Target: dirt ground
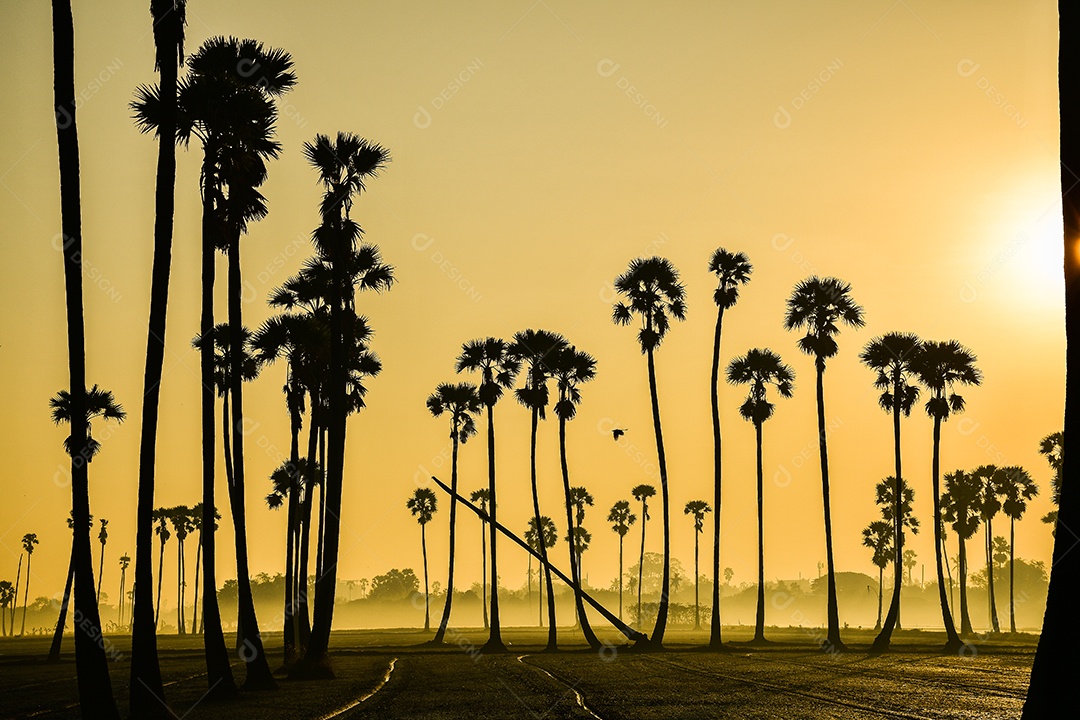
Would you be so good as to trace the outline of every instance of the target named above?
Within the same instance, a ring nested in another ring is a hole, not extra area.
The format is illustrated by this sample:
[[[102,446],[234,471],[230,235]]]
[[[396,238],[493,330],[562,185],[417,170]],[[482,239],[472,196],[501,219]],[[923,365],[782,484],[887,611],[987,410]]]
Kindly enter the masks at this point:
[[[855,630],[844,633],[852,652],[830,655],[817,649],[818,631],[800,628],[774,629],[766,633],[774,642],[766,647],[749,647],[750,628],[726,629],[730,653],[716,654],[702,650],[707,631],[669,631],[663,653],[636,653],[625,647],[620,636],[604,636],[608,644],[599,652],[592,651],[569,629],[560,630],[563,652],[541,653],[546,635],[537,629],[510,628],[503,631],[511,652],[505,655],[480,654],[487,632],[477,628],[450,630],[445,649],[417,647],[431,635],[411,630],[334,632],[332,648],[336,679],[329,681],[280,681],[277,691],[243,694],[228,702],[203,701],[207,689],[200,637],[160,636],[159,649],[167,702],[177,718],[314,718],[320,720],[360,718],[469,718],[583,718],[664,720],[678,718],[1019,718],[1037,638],[1028,634],[975,639],[963,656],[939,654],[944,634],[905,630],[894,635],[893,652],[872,658],[865,652],[874,634]],[[61,663],[47,664],[48,638],[35,637],[0,640],[0,718],[80,718],[70,637]],[[111,665],[113,687],[123,715],[127,704],[130,637],[109,636],[119,656]],[[280,634],[266,637],[273,667],[280,663]],[[238,680],[243,680],[243,662],[233,663]]]

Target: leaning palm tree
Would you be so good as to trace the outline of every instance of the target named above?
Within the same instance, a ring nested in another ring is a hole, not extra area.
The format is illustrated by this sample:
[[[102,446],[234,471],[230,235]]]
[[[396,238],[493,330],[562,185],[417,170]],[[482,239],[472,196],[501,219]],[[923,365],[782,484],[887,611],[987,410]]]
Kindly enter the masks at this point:
[[[656,648],[661,648],[666,627],[670,586],[670,528],[668,480],[656,379],[654,354],[669,330],[672,319],[683,320],[686,312],[685,293],[676,268],[665,258],[633,259],[626,271],[615,280],[614,288],[625,299],[615,304],[612,317],[617,325],[629,325],[636,315],[640,320],[638,342],[647,359],[652,414],[660,475],[664,545],[661,590],[656,623],[648,644]]]
[[[762,426],[773,414],[774,406],[768,399],[768,388],[773,386],[781,397],[791,398],[794,387],[794,372],[771,349],[755,349],[748,351],[746,355],[732,360],[727,367],[727,378],[729,383],[749,385],[748,395],[740,408],[741,416],[754,425],[756,438],[758,533],[758,579],[755,633],[752,642],[758,645],[767,642],[764,636],[765,604],[764,600],[763,499]]]
[[[24,588],[24,605],[23,609],[20,636],[24,635],[27,609],[28,593],[31,576],[31,564],[35,546],[40,544],[36,533],[26,533],[20,541],[27,557],[27,579]]]
[[[642,504],[641,515],[642,519],[640,548],[638,568],[637,589],[637,623],[641,624],[642,586],[647,521],[650,517],[648,510],[648,504],[649,498],[654,497],[657,492],[653,486],[646,484],[641,484],[632,488],[632,496]]]
[[[525,385],[514,392],[519,403],[529,410],[531,415],[530,434],[530,475],[534,525],[539,525],[541,517],[536,466],[536,454],[538,421],[545,419],[549,399],[548,382],[551,376],[551,362],[555,353],[567,345],[566,339],[559,334],[543,330],[526,329],[515,334],[509,350],[510,354],[523,365]],[[547,582],[549,623],[546,651],[557,650],[557,634],[554,597],[550,569],[547,565],[546,547],[541,542],[538,547]]]
[[[486,630],[489,626],[489,620],[487,604],[488,597],[487,588],[487,561],[488,555],[486,546],[488,533],[486,525],[487,507],[490,495],[487,488],[481,488],[471,492],[470,501],[477,504],[480,510],[481,526],[482,589],[482,602],[483,624]]]
[[[507,389],[511,387],[520,367],[520,363],[510,352],[510,347],[505,341],[492,337],[465,342],[457,359],[455,368],[457,372],[478,372],[482,378],[478,387],[478,397],[486,408],[487,422],[488,469],[488,519],[490,554],[490,624],[489,637],[481,652],[500,653],[507,651],[501,637],[498,598],[497,533],[497,504],[495,460],[494,407]]]
[[[946,342],[924,341],[915,362],[915,371],[918,379],[930,395],[925,405],[926,412],[933,420],[932,484],[934,513],[936,577],[944,626],[947,633],[946,652],[958,652],[964,645],[956,632],[954,620],[945,590],[941,531],[944,526],[941,510],[940,483],[940,458],[941,424],[949,419],[952,414],[962,412],[965,407],[965,399],[953,389],[958,385],[979,385],[983,377],[975,365],[976,356],[959,343],[951,340]]]
[[[1002,510],[1010,521],[1009,554],[1009,595],[1010,617],[1010,632],[1016,634],[1014,593],[1015,533],[1015,524],[1023,515],[1027,508],[1027,502],[1038,495],[1038,488],[1030,474],[1020,466],[1010,466],[1002,469],[1000,488],[1003,499]]]
[[[959,545],[959,563],[961,634],[969,636],[973,632],[968,610],[966,583],[968,570],[967,564],[966,541],[978,530],[981,520],[982,482],[971,473],[958,470],[944,477],[945,491],[941,497],[941,505],[943,520],[950,522],[958,537]]]
[[[747,256],[741,252],[732,253],[723,248],[717,248],[711,256],[708,267],[709,272],[717,276],[717,284],[713,298],[718,310],[714,333],[710,390],[714,459],[714,496],[713,537],[711,629],[709,647],[714,650],[723,650],[720,615],[720,523],[722,492],[722,442],[719,410],[720,356],[722,325],[725,311],[734,306],[738,299],[740,286],[748,283],[753,269]]]
[[[54,632],[47,661],[56,662],[60,660],[62,640],[66,625],[66,620],[70,603],[71,594],[74,578],[74,551],[69,558],[69,563],[59,616]],[[66,520],[68,529],[74,531],[74,518],[71,512]],[[93,516],[91,515],[90,520],[92,525]]]
[[[903,481],[901,454],[901,416],[910,416],[911,410],[919,396],[919,388],[914,383],[914,364],[921,346],[921,341],[915,334],[893,332],[870,340],[860,355],[860,360],[875,374],[874,387],[882,391],[878,401],[880,407],[892,416],[894,451],[893,499],[896,504],[893,510],[893,517],[901,517],[900,504],[902,497],[901,485]],[[871,648],[872,652],[883,652],[889,645],[892,633],[899,621],[902,578],[902,566],[897,561],[894,565],[894,582],[892,598],[885,623]],[[892,545],[897,557],[902,557],[904,545],[903,523],[894,523],[895,536]]]
[[[694,555],[695,589],[695,622],[694,629],[699,631],[700,627],[699,583],[700,579],[699,568],[699,536],[703,531],[705,514],[711,512],[711,508],[705,501],[697,500],[688,501],[684,509],[684,514],[693,516],[695,532]]]
[[[877,617],[875,630],[880,630],[882,621],[883,577],[884,568],[894,559],[893,544],[895,535],[890,523],[884,520],[878,520],[870,523],[862,532],[863,539],[861,543],[872,551],[872,562],[879,570],[879,591]]]
[[[461,383],[455,384],[441,383],[427,399],[426,405],[433,417],[438,417],[446,413],[450,418],[450,436],[452,444],[452,468],[451,483],[452,493],[449,518],[449,554],[446,598],[440,623],[432,642],[437,645],[443,643],[450,616],[454,589],[455,564],[458,467],[459,444],[465,443],[469,438],[477,433],[475,418],[481,408],[476,386],[470,383]]]
[[[836,355],[838,347],[834,336],[839,332],[841,323],[856,328],[864,326],[863,309],[851,298],[851,285],[836,278],[820,278],[813,276],[797,284],[787,302],[784,326],[787,330],[806,329],[806,335],[798,341],[799,350],[815,358],[818,438],[823,495],[828,597],[827,604],[828,626],[826,643],[832,649],[838,651],[845,649],[840,633],[833,553],[829,474],[826,435],[823,380],[827,359]]]
[[[558,387],[558,399],[555,405],[555,412],[559,420],[560,467],[562,476],[567,525],[567,534],[570,552],[571,576],[574,583],[575,601],[577,619],[587,643],[594,649],[600,648],[601,644],[591,627],[585,610],[582,592],[581,551],[586,535],[581,526],[584,519],[586,505],[593,505],[593,496],[583,487],[571,487],[570,483],[566,447],[567,423],[576,416],[578,406],[581,401],[581,386],[596,377],[596,361],[591,355],[572,346],[565,346],[556,351],[551,361],[551,371]]]
[[[430,522],[437,509],[437,499],[434,492],[429,488],[417,488],[405,504],[415,518],[416,517],[421,529],[423,564],[424,569],[425,605],[425,618],[424,631],[430,630],[429,593],[428,571],[426,543],[426,524]]]
[[[636,515],[632,513],[629,502],[625,500],[619,500],[610,509],[607,519],[612,525],[612,529],[619,537],[619,619],[623,618],[623,589],[624,585],[623,576],[624,572],[623,553],[624,540],[629,531],[631,526],[636,520]]]
[[[994,585],[993,534],[992,523],[1002,506],[1000,496],[1003,492],[1003,476],[1000,468],[993,465],[984,465],[977,468],[970,474],[980,482],[979,512],[985,532],[984,543],[984,554],[986,563],[988,612],[992,632],[1000,633],[1000,626],[996,604]]]
[[[1054,473],[1051,477],[1051,501],[1056,509],[1060,502],[1061,485],[1064,463],[1064,435],[1061,431],[1050,434],[1040,440],[1039,453],[1045,457]],[[1052,525],[1052,535],[1056,533],[1058,510],[1054,509],[1042,517],[1042,522]]]

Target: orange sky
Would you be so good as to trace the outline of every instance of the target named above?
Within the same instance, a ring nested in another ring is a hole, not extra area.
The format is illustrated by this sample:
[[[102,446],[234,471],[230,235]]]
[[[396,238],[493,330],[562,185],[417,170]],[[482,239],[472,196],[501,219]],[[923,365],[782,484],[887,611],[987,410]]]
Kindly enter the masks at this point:
[[[1024,465],[1044,490],[1016,531],[1018,556],[1049,560],[1048,467],[1036,451],[1039,438],[1061,427],[1064,348],[1057,157],[1056,12],[1053,2],[667,3],[484,2],[379,4],[202,3],[189,6],[188,47],[218,33],[254,37],[293,53],[300,84],[283,100],[279,136],[285,150],[264,188],[271,212],[243,241],[247,325],[269,317],[263,298],[309,255],[308,234],[317,223],[318,188],[299,148],[317,132],[352,131],[392,148],[393,161],[356,207],[356,216],[396,269],[399,284],[385,296],[360,298],[386,370],[370,384],[369,408],[350,422],[339,577],[359,578],[419,563],[419,531],[404,506],[420,467],[435,471],[446,444],[446,423],[429,417],[423,401],[438,382],[454,379],[452,362],[464,340],[537,326],[558,331],[599,359],[599,370],[569,431],[572,482],[589,486],[598,501],[585,520],[595,539],[583,562],[593,584],[609,583],[618,543],[603,520],[611,504],[648,478],[654,456],[645,367],[631,330],[610,324],[611,282],[636,255],[663,254],[681,270],[688,287],[689,318],[674,328],[656,357],[671,479],[674,554],[692,564],[692,522],[681,513],[687,499],[712,499],[708,377],[714,310],[706,261],[717,245],[748,253],[756,271],[725,323],[724,362],[752,347],[772,347],[796,370],[796,392],[765,426],[766,577],[813,576],[824,552],[814,419],[813,366],[781,326],[784,301],[794,283],[812,273],[844,277],[867,313],[864,330],[844,330],[826,378],[838,569],[873,572],[859,532],[875,515],[873,484],[892,471],[891,426],[856,355],[869,338],[894,330],[960,341],[977,353],[986,384],[965,392],[970,408],[943,431],[943,470],[988,463]],[[6,448],[6,500],[0,507],[0,578],[14,579],[20,536],[38,532],[31,594],[60,592],[69,551],[62,431],[50,425],[46,400],[67,382],[61,257],[50,242],[60,228],[55,133],[51,124],[51,20],[47,3],[6,6],[0,34],[6,112],[0,114],[0,288],[0,372],[8,398],[0,425]],[[94,427],[105,448],[91,468],[92,512],[111,521],[103,590],[118,585],[117,555],[134,551],[134,506],[153,214],[155,143],[135,130],[127,106],[136,85],[155,81],[147,8],[114,1],[75,7],[89,379],[115,391],[131,417],[121,428]],[[198,149],[179,152],[175,247],[159,440],[158,504],[191,504],[199,499],[197,356],[188,345],[198,326]],[[252,572],[283,569],[285,513],[265,510],[266,479],[289,446],[280,365],[247,387],[249,500]],[[723,559],[740,583],[754,575],[753,431],[738,415],[741,390],[723,387],[726,476]],[[506,401],[496,409],[502,520],[521,529],[528,518],[528,412]],[[932,575],[929,493],[930,422],[920,410],[904,423],[905,466],[926,531],[910,543]],[[561,518],[555,422],[540,428],[544,512]],[[486,482],[481,438],[462,453],[462,484],[470,490]],[[444,579],[446,504],[429,536],[433,579]],[[505,583],[524,582],[525,556],[509,549],[501,555]],[[479,579],[479,550],[467,544],[461,560],[463,584]],[[611,422],[630,429],[621,447],[607,434]],[[235,574],[228,551],[219,553],[222,579]],[[477,525],[466,517],[462,537],[473,544]]]

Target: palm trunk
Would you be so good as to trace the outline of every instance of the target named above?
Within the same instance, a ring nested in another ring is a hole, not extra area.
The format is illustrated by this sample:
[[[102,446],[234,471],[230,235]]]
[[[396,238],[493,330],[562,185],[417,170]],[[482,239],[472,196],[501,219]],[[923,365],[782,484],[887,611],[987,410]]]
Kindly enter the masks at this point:
[[[22,555],[21,553],[19,556],[19,563],[16,582],[14,587],[14,591],[11,597],[10,624],[11,628],[10,632],[11,636],[14,636],[14,630],[15,616],[17,608],[17,595],[21,581]],[[73,554],[74,552],[74,540],[73,542]]]
[[[96,591],[95,602],[100,605],[100,599],[101,585],[103,577],[103,564],[105,543],[101,543],[101,548],[99,558],[99,571]]]
[[[619,545],[619,619],[623,620],[623,579],[624,567],[623,556],[624,534],[620,534]]]
[[[28,601],[28,594],[29,584],[31,577],[31,568],[32,554],[28,553],[27,560],[27,567],[28,573],[27,580],[24,586],[24,605],[23,609],[20,636],[25,635],[25,624]]]
[[[426,544],[426,524],[421,523],[422,545],[422,550],[425,590],[425,618],[424,631],[430,631],[430,615],[428,570]]]
[[[443,643],[451,611],[454,589],[455,554],[456,540],[456,528],[458,469],[457,471],[459,437],[460,433],[456,419],[452,428],[452,467],[451,488],[455,496],[451,498],[449,525],[449,550],[447,584],[446,596],[439,626],[433,639],[433,644]]]
[[[482,652],[495,653],[504,653],[506,649],[501,638],[501,630],[499,610],[497,559],[497,513],[494,424],[493,419],[493,404],[487,404],[488,436],[489,524],[489,539],[491,561],[490,566],[490,618],[489,639],[482,648]]]
[[[536,463],[536,455],[538,420],[538,409],[534,407],[531,413],[530,456],[530,475],[535,527],[541,559],[547,562],[547,550],[543,530],[539,502]],[[544,568],[547,581],[549,625],[546,651],[553,651],[557,650],[557,634],[554,597],[550,569]],[[567,513],[569,518],[569,491],[567,487],[566,492]]]
[[[963,635],[969,635],[973,633],[972,625],[970,619],[968,609],[966,584],[967,576],[966,541],[960,537],[959,544],[960,548],[959,553],[960,595],[961,619],[961,629],[960,633]]]
[[[645,549],[647,514],[647,504],[644,498],[642,500],[642,525],[641,542],[639,558],[639,567],[637,587],[637,617],[636,622],[639,627],[643,624],[642,617],[642,591],[643,569],[643,562]]]
[[[283,650],[285,667],[290,667],[296,662],[297,634],[295,630],[297,621],[295,600],[297,574],[296,569],[297,529],[300,487],[299,466],[299,435],[302,424],[301,409],[295,396],[297,392],[291,366],[288,388],[288,396],[290,416],[290,485],[288,495],[286,539],[286,563],[283,616]]]
[[[879,630],[881,628],[882,618],[883,584],[883,568],[879,565],[879,591],[877,615],[875,630]]]
[[[932,482],[934,518],[935,562],[940,604],[942,613],[943,623],[947,637],[945,652],[957,652],[963,647],[963,643],[956,631],[953,617],[945,591],[944,584],[943,568],[944,542],[942,534],[942,522],[940,494],[940,440],[941,418],[935,416],[933,430]],[[950,588],[951,586],[951,571],[950,573]]]
[[[319,521],[316,545],[317,549],[316,556],[316,573],[320,576],[323,572],[323,563],[325,516],[326,497],[324,490],[325,486],[321,481],[318,485],[319,491],[319,508],[318,517]],[[319,465],[321,477],[325,477],[326,457],[326,428],[321,428],[319,434]]]
[[[662,645],[667,621],[670,585],[670,523],[668,479],[658,398],[653,349],[647,351],[647,358],[654,431],[656,441],[661,484],[663,535],[663,564],[661,590],[655,627],[650,638],[650,644],[658,650]]]
[[[177,549],[178,553],[177,578],[177,583],[178,591],[177,595],[178,599],[177,610],[177,634],[183,635],[185,632],[183,617],[183,567],[184,563],[183,558],[183,542],[182,538],[178,537]]]
[[[901,450],[900,418],[901,412],[900,401],[895,392],[900,380],[898,367],[892,377],[894,393],[893,409],[892,407],[894,438],[894,491],[893,505],[894,581],[892,598],[884,626],[872,645],[872,652],[882,652],[889,647],[893,630],[899,626],[902,577],[903,566],[902,566],[904,542],[902,509],[903,489]]]
[[[948,605],[950,609],[955,606],[955,590],[953,582],[953,578],[951,572],[951,567],[949,563],[945,541],[943,536],[941,544],[941,551],[944,561],[945,569],[948,577],[949,587]]]
[[[119,591],[119,600],[117,604],[118,612],[118,621],[117,619],[118,628],[121,632],[123,631],[124,623],[125,600],[124,595],[125,581],[126,579],[124,570],[122,570],[121,575]]]
[[[296,582],[299,609],[297,646],[305,651],[311,635],[310,595],[308,585],[308,575],[310,551],[310,528],[312,519],[313,499],[316,488],[322,488],[322,466],[316,471],[312,463],[312,475],[305,487],[300,513],[298,533],[299,537],[298,565]],[[318,451],[322,414],[316,415],[313,404],[308,444],[309,457],[315,457]]]
[[[720,533],[722,489],[722,442],[719,412],[718,392],[722,323],[724,310],[721,306],[718,310],[714,334],[710,392],[713,437],[714,471],[714,497],[712,577],[713,581],[710,635],[709,648],[713,650],[723,650],[721,631],[720,606]]]
[[[763,474],[762,451],[762,423],[755,423],[756,443],[756,467],[758,530],[758,578],[755,632],[752,642],[761,643],[766,641],[764,634],[765,612],[765,586],[763,540]]]
[[[481,517],[482,562],[482,599],[483,625],[485,629],[489,628],[487,581],[487,561],[488,555],[486,547],[488,531],[484,517]]]
[[[827,604],[828,626],[826,643],[832,651],[842,651],[846,649],[841,639],[840,632],[833,551],[829,476],[823,386],[823,377],[825,369],[824,359],[820,359],[816,362],[817,370],[816,386],[817,402],[817,414],[821,471],[822,477],[825,535],[826,547],[828,599]]]
[[[695,544],[694,564],[695,572],[695,623],[694,630],[701,630],[700,622],[699,591],[699,533],[695,527],[695,536],[694,534]]]
[[[560,464],[565,498],[571,569],[576,610],[582,632],[589,646],[595,650],[601,647],[601,643],[594,633],[589,623],[582,598],[580,556],[576,551],[576,534],[568,529],[575,527],[573,520],[566,450],[566,419],[560,415],[559,423]],[[551,627],[550,634],[555,635],[553,602],[549,608]],[[541,558],[546,564],[546,550]],[[542,532],[540,545],[544,546]]]
[[[201,557],[202,541],[202,533],[200,529],[199,538],[197,544],[195,572],[194,585],[194,594],[192,611],[191,634],[197,634],[197,626],[199,595],[199,577]]]
[[[162,534],[161,539],[159,555],[158,580],[156,601],[155,606],[154,623],[156,628],[159,622],[160,612],[160,605],[163,574],[163,561],[165,542],[164,536]]]
[[[48,656],[48,661],[55,662],[60,660],[62,639],[66,624],[66,620],[74,576],[74,547],[69,560],[69,565],[60,612]]]
[[[1014,593],[1014,567],[1015,519],[1010,516],[1010,549],[1009,572],[1009,597],[1010,619],[1010,633],[1016,634]]]
[[[994,633],[1000,633],[1000,625],[996,605],[996,600],[994,588],[993,547],[992,538],[993,540],[992,519],[986,519],[987,566],[989,605],[989,611],[992,629]]]

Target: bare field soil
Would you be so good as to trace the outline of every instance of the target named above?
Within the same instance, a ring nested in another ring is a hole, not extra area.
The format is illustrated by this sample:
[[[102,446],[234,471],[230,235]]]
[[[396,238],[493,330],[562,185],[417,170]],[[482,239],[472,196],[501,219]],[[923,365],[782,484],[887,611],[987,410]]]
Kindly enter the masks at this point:
[[[445,648],[419,646],[432,635],[412,630],[336,631],[332,640],[334,681],[290,681],[281,676],[278,691],[242,694],[232,701],[203,700],[207,689],[200,636],[159,636],[159,651],[168,704],[176,717],[285,719],[416,718],[481,720],[515,718],[583,718],[664,720],[679,718],[1019,718],[1037,638],[1026,634],[975,639],[964,656],[940,654],[944,633],[901,631],[894,634],[893,651],[877,658],[865,653],[874,633],[862,629],[844,632],[851,652],[830,655],[817,648],[819,631],[799,628],[772,629],[765,634],[774,642],[764,647],[749,647],[751,628],[737,627],[724,630],[730,653],[718,654],[703,650],[708,631],[669,630],[663,653],[638,653],[626,647],[620,636],[602,634],[608,644],[599,652],[591,651],[570,628],[560,630],[561,653],[543,653],[546,633],[534,628],[505,628],[506,656],[479,653],[488,633],[478,628],[451,630]],[[66,638],[64,660],[47,664],[48,637],[0,639],[0,718],[77,718],[79,713],[71,638]],[[108,636],[118,657],[111,665],[112,683],[123,715],[127,703],[130,636]],[[280,634],[265,637],[273,668],[280,664]],[[243,679],[243,662],[233,663],[238,680]]]

